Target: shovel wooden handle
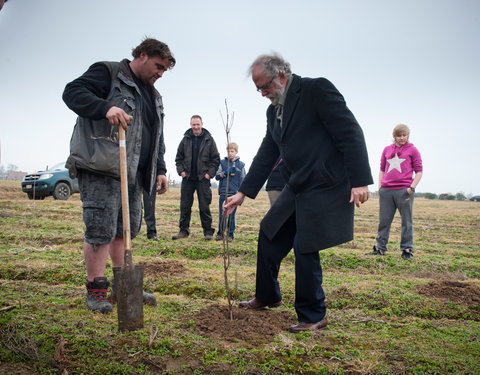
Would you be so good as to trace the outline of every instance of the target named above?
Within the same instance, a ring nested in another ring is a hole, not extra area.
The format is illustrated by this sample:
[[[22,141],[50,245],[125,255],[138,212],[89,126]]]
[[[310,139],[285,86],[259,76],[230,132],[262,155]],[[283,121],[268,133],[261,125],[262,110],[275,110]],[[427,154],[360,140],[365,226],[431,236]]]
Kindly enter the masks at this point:
[[[125,266],[130,267],[132,266],[131,241],[129,208],[128,185],[127,168],[126,145],[125,129],[119,124],[119,147],[120,169],[121,195],[122,218],[124,247],[125,251]]]

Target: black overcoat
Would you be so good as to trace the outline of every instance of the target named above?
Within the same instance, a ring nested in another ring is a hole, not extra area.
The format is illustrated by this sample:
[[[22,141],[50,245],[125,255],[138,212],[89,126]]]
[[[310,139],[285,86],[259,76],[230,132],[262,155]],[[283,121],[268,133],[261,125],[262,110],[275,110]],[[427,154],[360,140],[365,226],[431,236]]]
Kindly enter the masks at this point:
[[[261,228],[271,240],[288,218],[295,212],[297,249],[304,254],[337,245],[353,239],[354,204],[349,202],[352,187],[366,186],[373,183],[363,132],[352,113],[347,107],[343,97],[331,82],[324,78],[304,78],[294,75],[288,91],[283,111],[283,122],[281,128],[276,118],[274,105],[270,105],[267,110],[267,129],[266,134],[239,191],[254,199],[269,175],[277,159],[281,156],[290,175],[286,186],[277,200],[262,220]]]

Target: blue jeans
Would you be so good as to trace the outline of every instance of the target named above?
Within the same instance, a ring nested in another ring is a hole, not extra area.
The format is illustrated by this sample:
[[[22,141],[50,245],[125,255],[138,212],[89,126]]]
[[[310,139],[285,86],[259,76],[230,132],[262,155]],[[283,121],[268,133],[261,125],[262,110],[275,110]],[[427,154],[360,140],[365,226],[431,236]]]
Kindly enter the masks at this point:
[[[225,195],[220,195],[219,198],[219,225],[217,234],[222,235],[224,231],[224,219],[222,214],[223,208],[223,204],[226,198]],[[236,215],[236,207],[235,210],[228,216],[227,220],[228,232],[228,236],[233,238],[236,224],[235,213]]]

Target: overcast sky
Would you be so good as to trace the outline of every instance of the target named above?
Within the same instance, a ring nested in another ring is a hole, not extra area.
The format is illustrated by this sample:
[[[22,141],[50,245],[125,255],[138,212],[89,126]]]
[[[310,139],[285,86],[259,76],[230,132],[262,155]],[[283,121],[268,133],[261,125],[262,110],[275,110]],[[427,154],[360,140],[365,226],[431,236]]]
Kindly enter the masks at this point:
[[[0,12],[0,120],[1,166],[13,164],[26,173],[44,169],[66,159],[69,152],[69,142],[76,116],[66,107],[61,98],[65,84],[79,76],[95,61],[131,59],[131,50],[146,36],[157,38],[169,45],[177,60],[177,66],[157,81],[156,87],[163,95],[166,115],[165,119],[166,161],[170,178],[178,180],[174,164],[176,150],[192,114],[202,114],[205,127],[212,133],[224,158],[226,141],[220,111],[225,113],[224,100],[235,115],[231,138],[239,144],[239,157],[249,166],[265,133],[265,110],[270,102],[258,93],[247,75],[248,66],[260,53],[278,52],[291,63],[293,72],[301,76],[329,78],[339,90],[364,130],[375,184],[369,188],[377,191],[379,160],[383,148],[391,142],[392,128],[400,122],[411,127],[411,141],[421,152],[424,164],[424,176],[417,190],[421,192],[480,194],[479,142],[480,116],[480,0],[360,0],[234,1],[82,0],[9,0]]]

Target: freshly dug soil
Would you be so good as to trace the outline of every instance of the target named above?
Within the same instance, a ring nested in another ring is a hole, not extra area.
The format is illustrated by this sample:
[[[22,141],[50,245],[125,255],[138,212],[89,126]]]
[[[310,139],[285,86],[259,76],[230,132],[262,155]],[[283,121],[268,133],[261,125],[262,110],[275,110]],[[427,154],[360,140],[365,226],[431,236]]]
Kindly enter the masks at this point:
[[[227,305],[223,306],[218,304],[214,304],[204,308],[194,315],[195,328],[200,335],[219,339],[223,339],[230,342],[236,342],[241,341],[253,343],[258,343],[271,341],[273,337],[282,332],[285,332],[291,324],[296,324],[296,319],[291,312],[278,309],[271,309],[256,311],[236,307],[232,307],[233,317],[231,321]]]
[[[450,301],[467,305],[480,305],[480,289],[478,286],[462,282],[441,280],[443,281],[433,281],[419,287],[418,290],[419,293],[428,297],[432,297],[446,299]]]

